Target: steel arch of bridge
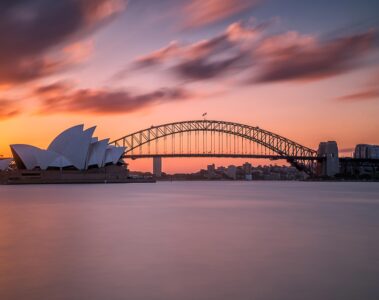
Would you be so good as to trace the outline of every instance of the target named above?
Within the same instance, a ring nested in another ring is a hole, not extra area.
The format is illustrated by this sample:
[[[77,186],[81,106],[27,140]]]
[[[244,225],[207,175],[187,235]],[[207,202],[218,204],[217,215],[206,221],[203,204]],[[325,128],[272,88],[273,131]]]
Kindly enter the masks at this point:
[[[167,157],[197,157],[201,156],[212,157],[255,157],[251,155],[243,155],[215,153],[209,154],[195,153],[183,155],[178,153],[164,154],[161,155],[157,154],[132,155],[133,150],[151,142],[173,135],[191,132],[217,132],[239,137],[256,143],[270,150],[277,155],[266,156],[272,159],[285,159],[295,167],[312,175],[314,170],[314,162],[320,159],[317,155],[316,151],[272,132],[257,127],[231,122],[212,120],[194,120],[190,121],[184,121],[165,124],[144,129],[110,142],[111,145],[122,146],[127,147],[124,156],[135,158],[160,156]],[[264,158],[258,155],[257,157]]]

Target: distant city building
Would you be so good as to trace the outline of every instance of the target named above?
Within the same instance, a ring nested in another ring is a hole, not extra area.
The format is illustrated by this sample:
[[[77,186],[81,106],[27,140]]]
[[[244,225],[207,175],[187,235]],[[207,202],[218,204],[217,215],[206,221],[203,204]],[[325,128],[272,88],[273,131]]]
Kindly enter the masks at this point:
[[[216,171],[215,164],[210,164],[212,165],[208,165],[207,168],[207,177],[210,179],[214,178],[216,174]]]
[[[153,160],[153,174],[157,177],[161,177],[162,175],[162,158],[160,157],[154,157]]]
[[[244,180],[248,181],[253,180],[305,180],[308,176],[306,173],[302,172],[291,166],[279,166],[275,165],[265,166],[251,167],[251,174],[246,174],[244,170],[249,171],[249,163],[239,166],[232,165],[228,167],[220,166],[216,168],[213,164],[208,165],[206,169],[202,169],[195,173],[187,174],[175,174],[169,175],[162,173],[162,177],[161,180]]]
[[[220,173],[226,173],[227,168],[223,166],[218,166],[220,167],[217,167],[216,171]]]
[[[357,144],[359,145],[356,145],[354,153],[354,158],[363,159],[379,159],[379,145]]]
[[[215,171],[215,164],[210,164],[212,165],[208,165],[207,168],[208,173],[214,173]]]
[[[53,168],[70,168],[78,170],[86,170],[90,168],[101,168],[110,165],[115,165],[122,162],[122,156],[126,147],[117,147],[108,145],[109,138],[99,141],[97,137],[92,137],[96,127],[94,127],[84,130],[84,125],[79,125],[70,128],[64,131],[53,140],[46,150],[29,145],[21,144],[15,144],[10,146],[17,168],[30,170],[37,169],[45,170]]]
[[[252,171],[252,165],[250,163],[246,162],[247,163],[243,164],[243,167],[242,165],[245,175],[251,175]]]
[[[274,172],[272,173],[268,173],[264,175],[264,179],[267,180],[281,180],[281,177],[279,173],[274,173]]]
[[[252,180],[252,174],[245,174],[245,180],[250,181]]]
[[[237,177],[237,167],[233,165],[232,165],[228,166],[228,167],[226,171],[226,175],[231,179],[236,179]]]

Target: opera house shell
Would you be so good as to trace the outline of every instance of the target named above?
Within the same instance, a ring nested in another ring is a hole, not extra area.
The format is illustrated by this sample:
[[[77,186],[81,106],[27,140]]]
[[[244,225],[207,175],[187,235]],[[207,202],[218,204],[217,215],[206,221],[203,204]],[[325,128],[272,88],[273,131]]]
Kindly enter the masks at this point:
[[[0,171],[4,171],[7,170],[12,160],[13,159],[0,159]]]
[[[116,165],[122,163],[122,156],[125,150],[125,147],[117,147],[108,145],[109,139],[98,140],[93,134],[96,127],[92,127],[88,129],[84,130],[84,125],[78,125],[64,131],[53,140],[46,150],[29,145],[21,144],[10,145],[17,168],[30,170],[39,169],[43,170],[52,169],[60,169],[67,168],[79,170],[86,170],[90,168],[101,168],[110,165]]]

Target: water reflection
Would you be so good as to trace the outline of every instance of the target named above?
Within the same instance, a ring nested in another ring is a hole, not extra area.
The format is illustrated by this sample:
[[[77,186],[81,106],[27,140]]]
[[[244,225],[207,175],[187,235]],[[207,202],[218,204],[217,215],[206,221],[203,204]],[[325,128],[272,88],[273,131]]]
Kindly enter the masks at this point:
[[[208,299],[379,299],[379,185],[374,183],[341,183],[259,182],[255,183],[235,182],[175,182],[170,183],[123,185],[27,186],[0,186],[0,299]]]

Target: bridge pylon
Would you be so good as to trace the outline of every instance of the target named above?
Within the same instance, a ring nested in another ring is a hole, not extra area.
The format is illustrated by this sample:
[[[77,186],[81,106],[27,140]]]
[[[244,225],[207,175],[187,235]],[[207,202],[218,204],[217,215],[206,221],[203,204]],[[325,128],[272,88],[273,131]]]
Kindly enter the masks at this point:
[[[160,156],[157,156],[153,157],[153,175],[156,177],[161,177],[162,175],[162,157]]]
[[[327,177],[333,177],[340,172],[339,154],[338,149],[338,144],[334,141],[330,141],[326,142],[320,142],[318,150],[318,155],[324,159],[318,161],[317,166],[317,170],[316,172],[318,176]]]

